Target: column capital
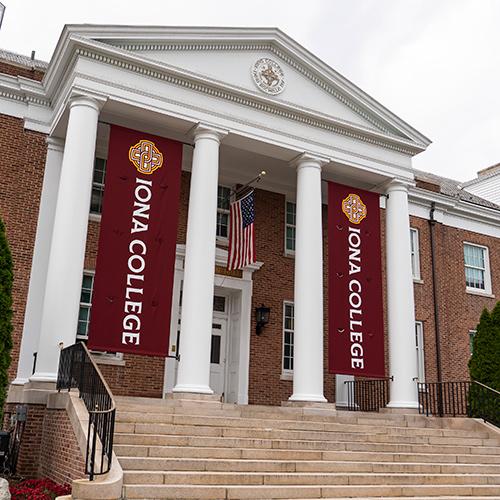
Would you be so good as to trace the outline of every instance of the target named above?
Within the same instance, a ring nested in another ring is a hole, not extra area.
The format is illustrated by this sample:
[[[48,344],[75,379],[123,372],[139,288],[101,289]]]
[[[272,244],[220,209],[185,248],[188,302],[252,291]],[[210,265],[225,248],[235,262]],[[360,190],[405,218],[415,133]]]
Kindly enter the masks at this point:
[[[106,99],[96,96],[74,94],[70,98],[68,102],[68,108],[70,109],[78,106],[89,107],[93,109],[99,113],[106,101]]]
[[[50,136],[46,138],[46,140],[47,146],[49,150],[53,150],[55,151],[62,152],[64,149],[64,141],[65,140]]]
[[[410,187],[414,185],[411,181],[394,178],[386,183],[385,190],[386,194],[390,194],[392,192],[403,192],[407,193]]]
[[[330,162],[330,159],[327,157],[307,152],[303,152],[298,156],[293,159],[289,164],[297,169],[297,170],[305,167],[322,169],[322,167]]]
[[[193,137],[195,143],[200,139],[207,139],[217,141],[215,142],[220,143],[224,137],[228,134],[227,130],[211,125],[200,122],[193,127],[188,133]]]

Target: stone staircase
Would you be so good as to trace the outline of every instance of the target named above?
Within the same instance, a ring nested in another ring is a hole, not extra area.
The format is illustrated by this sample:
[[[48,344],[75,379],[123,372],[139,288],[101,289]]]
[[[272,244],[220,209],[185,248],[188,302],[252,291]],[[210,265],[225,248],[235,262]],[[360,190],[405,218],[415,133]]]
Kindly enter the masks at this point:
[[[419,415],[383,413],[377,414],[342,412],[313,408],[246,406],[230,405],[211,400],[124,398],[116,398],[118,407],[115,437],[115,452],[124,471],[124,499],[258,499],[355,498],[368,500],[372,498],[453,499],[500,499],[500,435],[473,420],[428,418]]]

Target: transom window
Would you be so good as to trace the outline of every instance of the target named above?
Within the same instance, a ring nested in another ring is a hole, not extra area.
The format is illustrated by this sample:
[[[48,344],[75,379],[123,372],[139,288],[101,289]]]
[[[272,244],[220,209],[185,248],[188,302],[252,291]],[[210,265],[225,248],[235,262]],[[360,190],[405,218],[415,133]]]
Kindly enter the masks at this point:
[[[418,280],[421,278],[420,271],[420,267],[419,244],[419,233],[417,229],[411,227],[410,231],[411,253],[411,257],[412,271],[413,279]]]
[[[88,340],[88,333],[92,300],[94,280],[94,275],[90,273],[86,272],[83,276],[78,320],[76,340],[79,341],[84,341]]]
[[[480,291],[487,293],[491,293],[491,282],[489,264],[488,248],[483,246],[468,243],[464,243],[464,252],[465,270],[466,286],[467,290],[474,291]]]
[[[283,325],[283,372],[293,372],[294,333],[294,304],[290,302],[284,302]]]
[[[102,207],[103,201],[105,180],[106,168],[106,160],[101,158],[95,158],[94,167],[92,189],[90,213],[101,214],[102,212]]]
[[[286,216],[285,251],[291,253],[295,252],[296,225],[296,204],[292,202],[286,201]]]
[[[231,189],[225,186],[218,186],[217,209],[217,231],[216,235],[220,238],[228,238],[229,232],[230,199]]]

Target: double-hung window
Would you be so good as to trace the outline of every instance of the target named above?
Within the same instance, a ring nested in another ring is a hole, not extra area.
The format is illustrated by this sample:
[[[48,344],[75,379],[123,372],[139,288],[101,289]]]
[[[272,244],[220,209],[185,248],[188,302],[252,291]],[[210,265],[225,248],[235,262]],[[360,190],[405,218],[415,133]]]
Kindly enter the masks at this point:
[[[91,201],[90,212],[94,214],[101,214],[103,201],[106,169],[106,160],[101,158],[95,158],[94,166]]]
[[[218,238],[227,239],[229,235],[230,201],[231,188],[224,186],[218,186],[217,209],[217,230],[216,235]]]
[[[487,247],[470,243],[464,243],[464,255],[465,269],[466,287],[467,291],[491,294],[491,281],[488,250]]]
[[[286,205],[286,216],[285,223],[286,221],[285,236],[285,253],[295,253],[296,222],[296,204],[287,200]]]
[[[294,304],[291,302],[284,302],[283,309],[283,347],[282,366],[284,374],[288,373],[289,374],[293,373],[293,363],[294,341]]]
[[[84,341],[88,340],[88,332],[89,328],[92,299],[94,280],[94,274],[87,271],[85,271],[83,276],[78,321],[76,339],[78,341]]]
[[[416,355],[417,359],[417,374],[419,382],[425,382],[425,364],[424,347],[423,324],[421,321],[416,321],[415,324]]]
[[[411,227],[410,232],[411,254],[412,275],[414,280],[421,280],[420,269],[419,241],[419,233],[417,229]]]

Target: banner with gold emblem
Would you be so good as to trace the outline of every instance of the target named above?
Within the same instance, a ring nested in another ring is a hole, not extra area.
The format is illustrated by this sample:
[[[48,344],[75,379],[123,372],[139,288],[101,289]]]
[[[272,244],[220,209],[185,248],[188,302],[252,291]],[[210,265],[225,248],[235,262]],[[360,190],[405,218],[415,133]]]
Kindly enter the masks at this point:
[[[329,372],[333,373],[371,377],[381,377],[385,376],[384,351],[384,326],[383,315],[379,194],[329,182],[328,211],[329,307]]]
[[[182,153],[182,143],[117,126],[111,126],[100,233],[89,330],[89,347],[95,350],[130,353],[157,356],[166,356],[168,351],[180,184]]]

